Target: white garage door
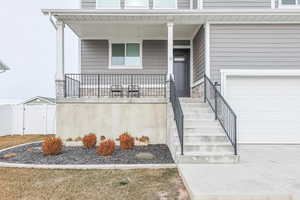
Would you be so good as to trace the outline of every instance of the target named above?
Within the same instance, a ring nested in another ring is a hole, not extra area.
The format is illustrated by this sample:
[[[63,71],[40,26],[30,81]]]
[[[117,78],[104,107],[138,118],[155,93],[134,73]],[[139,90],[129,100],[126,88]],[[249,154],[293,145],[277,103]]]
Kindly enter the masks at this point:
[[[225,95],[238,117],[238,141],[241,143],[300,143],[300,76],[227,76],[225,84]]]

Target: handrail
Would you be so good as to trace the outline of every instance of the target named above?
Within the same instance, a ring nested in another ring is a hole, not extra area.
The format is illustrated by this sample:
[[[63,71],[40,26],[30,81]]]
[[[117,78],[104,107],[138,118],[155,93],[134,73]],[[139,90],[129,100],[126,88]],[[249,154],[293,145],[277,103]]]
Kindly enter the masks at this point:
[[[215,120],[218,120],[221,126],[225,132],[228,138],[234,149],[234,154],[237,155],[237,117],[235,113],[228,103],[217,88],[217,86],[219,86],[217,82],[213,83],[205,74],[204,77],[204,102],[208,101],[208,103],[212,109],[215,115]]]
[[[166,98],[166,74],[130,74],[116,73],[112,74],[104,73],[102,74],[65,74],[65,98],[98,97],[96,98],[115,97],[129,97],[127,98],[137,97],[139,98],[146,97],[150,98],[155,97],[159,97]]]
[[[174,114],[174,121],[175,119],[178,134],[181,147],[181,155],[184,155],[184,140],[183,142],[184,134],[184,116],[180,102],[179,98],[176,91],[176,86],[174,80],[172,76],[170,76],[170,102],[171,102]]]

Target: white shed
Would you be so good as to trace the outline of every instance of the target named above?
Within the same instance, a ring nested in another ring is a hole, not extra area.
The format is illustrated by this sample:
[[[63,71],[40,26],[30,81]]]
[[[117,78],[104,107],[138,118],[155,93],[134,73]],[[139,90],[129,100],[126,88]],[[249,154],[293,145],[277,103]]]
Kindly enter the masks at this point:
[[[0,105],[0,136],[5,135],[11,135],[34,134],[55,134],[56,114],[56,110],[55,99],[46,97],[42,97],[38,96],[25,101],[19,104],[8,104]]]

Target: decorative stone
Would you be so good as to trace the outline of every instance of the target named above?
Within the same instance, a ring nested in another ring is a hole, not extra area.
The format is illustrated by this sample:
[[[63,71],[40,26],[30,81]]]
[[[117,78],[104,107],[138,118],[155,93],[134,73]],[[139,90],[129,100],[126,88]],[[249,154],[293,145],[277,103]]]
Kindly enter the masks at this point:
[[[2,156],[4,157],[1,158],[5,159],[9,159],[12,158],[16,156],[16,153],[8,153]]]
[[[146,152],[140,152],[142,153],[138,153],[135,155],[136,159],[141,160],[151,160],[155,159],[155,156],[153,154]]]
[[[118,183],[121,185],[125,185],[129,184],[129,182],[128,178],[124,178]]]

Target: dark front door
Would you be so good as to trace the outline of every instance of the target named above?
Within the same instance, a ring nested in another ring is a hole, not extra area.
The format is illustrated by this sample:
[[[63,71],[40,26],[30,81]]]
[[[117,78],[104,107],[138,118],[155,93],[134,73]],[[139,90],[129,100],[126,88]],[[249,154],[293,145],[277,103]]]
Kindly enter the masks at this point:
[[[188,49],[178,49],[174,50],[174,66],[173,70],[175,82],[177,93],[179,96],[180,97],[189,97],[190,95],[190,50]]]

